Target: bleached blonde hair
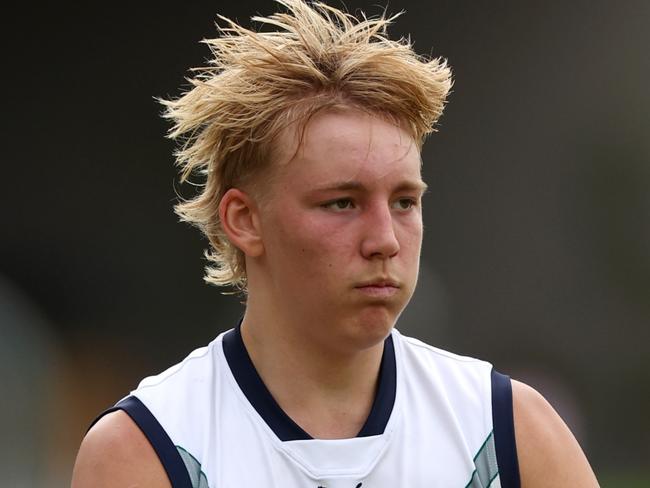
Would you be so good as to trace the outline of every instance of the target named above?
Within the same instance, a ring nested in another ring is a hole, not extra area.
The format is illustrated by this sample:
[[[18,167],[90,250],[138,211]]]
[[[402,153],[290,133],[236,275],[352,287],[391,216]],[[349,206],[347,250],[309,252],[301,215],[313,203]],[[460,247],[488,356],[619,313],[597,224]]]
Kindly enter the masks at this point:
[[[451,72],[445,60],[426,58],[416,54],[409,39],[392,40],[387,37],[387,28],[398,15],[369,18],[361,12],[360,18],[321,3],[307,3],[302,0],[276,0],[286,11],[265,17],[252,17],[253,21],[260,23],[266,31],[249,30],[220,15],[226,26],[218,27],[220,37],[204,40],[213,54],[208,66],[195,68],[190,89],[175,100],[160,100],[166,108],[164,116],[174,122],[168,137],[181,140],[175,158],[181,169],[181,182],[185,182],[194,174],[201,176],[200,192],[191,200],[183,200],[174,207],[181,219],[197,226],[209,240],[211,248],[205,253],[212,266],[207,266],[205,279],[208,283],[232,286],[246,292],[245,256],[227,238],[221,224],[218,211],[221,198],[230,188],[252,188],[261,175],[270,168],[273,152],[272,141],[282,130],[295,122],[304,123],[317,112],[335,106],[354,107],[396,120],[413,138],[419,149],[441,115],[451,84]]]

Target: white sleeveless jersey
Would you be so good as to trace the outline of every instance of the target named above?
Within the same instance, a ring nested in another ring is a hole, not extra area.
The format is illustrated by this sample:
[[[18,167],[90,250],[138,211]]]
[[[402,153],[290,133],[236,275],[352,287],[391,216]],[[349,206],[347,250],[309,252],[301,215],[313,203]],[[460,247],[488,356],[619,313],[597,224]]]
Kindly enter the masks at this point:
[[[238,327],[219,336],[206,347],[195,350],[186,359],[161,374],[144,379],[132,393],[107,412],[122,408],[134,420],[152,444],[174,488],[480,488],[519,487],[519,481],[512,415],[512,400],[509,378],[494,371],[489,363],[443,351],[402,335],[395,329],[385,342],[376,398],[365,425],[356,438],[331,440],[313,439],[283,412],[259,377],[247,353]]]

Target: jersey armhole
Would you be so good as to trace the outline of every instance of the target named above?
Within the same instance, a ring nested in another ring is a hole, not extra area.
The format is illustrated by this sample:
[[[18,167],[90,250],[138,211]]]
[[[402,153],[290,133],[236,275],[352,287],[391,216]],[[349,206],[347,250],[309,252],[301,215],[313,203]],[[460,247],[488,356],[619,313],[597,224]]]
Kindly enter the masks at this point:
[[[520,478],[515,435],[513,409],[512,387],[510,378],[492,369],[491,375],[493,431],[500,482],[502,488],[520,488]]]
[[[88,430],[105,415],[114,411],[121,410],[127,413],[140,429],[148,440],[156,453],[171,483],[172,488],[192,488],[191,480],[185,464],[176,447],[167,433],[147,407],[136,396],[128,396],[112,407],[101,413],[89,426]]]

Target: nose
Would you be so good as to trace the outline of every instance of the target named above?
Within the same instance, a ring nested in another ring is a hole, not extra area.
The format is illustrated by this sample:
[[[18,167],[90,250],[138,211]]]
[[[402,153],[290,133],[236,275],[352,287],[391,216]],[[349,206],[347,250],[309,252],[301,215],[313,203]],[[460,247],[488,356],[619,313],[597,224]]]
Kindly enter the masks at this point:
[[[391,210],[387,205],[382,205],[369,210],[367,216],[364,228],[364,233],[361,248],[361,252],[364,257],[368,259],[385,259],[390,258],[396,255],[400,249],[400,245],[396,236],[393,217]]]

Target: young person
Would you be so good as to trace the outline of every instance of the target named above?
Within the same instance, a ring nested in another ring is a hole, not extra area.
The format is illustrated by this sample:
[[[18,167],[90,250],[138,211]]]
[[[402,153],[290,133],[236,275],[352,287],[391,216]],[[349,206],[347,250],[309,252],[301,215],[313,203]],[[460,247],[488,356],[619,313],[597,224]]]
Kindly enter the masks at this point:
[[[421,196],[426,187],[421,178],[421,145],[442,113],[452,76],[444,60],[418,58],[407,41],[388,40],[385,29],[394,18],[358,19],[326,5],[282,0],[284,12],[256,20],[276,29],[259,34],[228,21],[220,38],[208,41],[214,56],[209,67],[192,80],[193,88],[177,100],[163,102],[174,125],[172,137],[184,139],[178,154],[184,180],[194,173],[206,176],[201,193],[175,207],[181,218],[198,226],[211,241],[207,282],[238,287],[246,296],[246,310],[242,322],[164,373],[143,380],[136,390],[97,420],[82,442],[73,476],[73,487],[280,487],[284,488],[477,487],[592,487],[598,484],[576,440],[555,412],[536,391],[494,371],[489,363],[448,353],[402,335],[393,327],[416,286],[422,238]]]

